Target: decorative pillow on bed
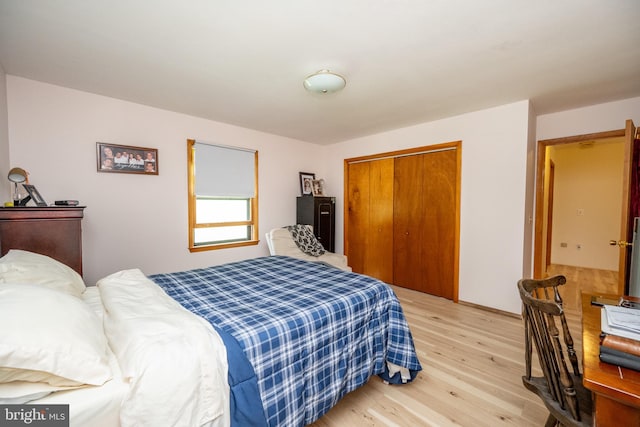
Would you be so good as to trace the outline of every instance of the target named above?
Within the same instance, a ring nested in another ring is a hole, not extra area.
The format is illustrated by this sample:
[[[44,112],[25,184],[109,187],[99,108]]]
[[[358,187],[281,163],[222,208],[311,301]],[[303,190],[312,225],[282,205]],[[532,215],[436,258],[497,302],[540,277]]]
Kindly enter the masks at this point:
[[[40,382],[56,386],[101,385],[111,378],[111,371],[108,362],[107,339],[103,331],[102,323],[90,307],[81,300],[68,294],[37,285],[19,284],[0,284],[0,383],[16,381]]]
[[[0,260],[0,283],[27,284],[39,285],[68,293],[78,297],[85,291],[86,287],[81,276],[76,271],[62,263],[47,256],[21,250],[12,249],[4,256]]]
[[[302,252],[308,255],[317,257],[322,255],[326,252],[322,245],[317,239],[308,225],[297,224],[286,227],[290,232],[296,244]]]

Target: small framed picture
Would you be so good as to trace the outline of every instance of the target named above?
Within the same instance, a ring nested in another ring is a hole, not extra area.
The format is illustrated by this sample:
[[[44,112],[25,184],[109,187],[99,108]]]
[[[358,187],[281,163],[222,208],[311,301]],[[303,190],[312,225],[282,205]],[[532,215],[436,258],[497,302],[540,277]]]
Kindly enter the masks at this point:
[[[325,186],[324,179],[321,179],[317,180],[313,180],[312,183],[312,189],[313,196],[325,196]]]
[[[314,195],[313,192],[313,182],[315,179],[315,174],[306,172],[299,172],[301,191],[301,196],[310,196]]]
[[[27,184],[23,184],[23,187],[28,191],[29,195],[33,200],[37,206],[42,207],[46,207],[47,203],[42,197],[34,185]]]
[[[97,172],[129,173],[151,175],[158,175],[159,170],[158,155],[158,149],[141,147],[109,144],[99,142],[96,143],[97,157]]]

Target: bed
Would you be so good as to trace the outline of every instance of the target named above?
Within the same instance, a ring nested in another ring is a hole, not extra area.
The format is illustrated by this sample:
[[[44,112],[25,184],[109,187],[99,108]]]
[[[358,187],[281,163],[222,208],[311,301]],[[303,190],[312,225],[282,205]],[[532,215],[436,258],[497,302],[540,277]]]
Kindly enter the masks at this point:
[[[26,397],[29,403],[70,403],[71,425],[111,425],[304,426],[320,418],[347,393],[361,386],[376,374],[391,384],[410,383],[421,369],[404,315],[397,299],[389,286],[370,277],[337,269],[327,265],[286,257],[270,256],[188,271],[147,276],[137,269],[120,271],[101,279],[94,288],[76,283],[69,297],[90,308],[99,320],[106,342],[101,363],[108,373],[88,384],[58,385],[59,389]],[[41,277],[34,277],[29,266],[6,273],[6,257],[16,252],[25,252],[27,258],[37,256],[24,251],[11,251],[0,260],[0,316],[7,288],[15,294],[24,289],[43,288],[59,297],[68,286],[53,286]],[[0,384],[0,404],[5,389],[13,383]],[[0,332],[4,335],[7,331],[0,318]],[[47,258],[47,264],[57,263]]]

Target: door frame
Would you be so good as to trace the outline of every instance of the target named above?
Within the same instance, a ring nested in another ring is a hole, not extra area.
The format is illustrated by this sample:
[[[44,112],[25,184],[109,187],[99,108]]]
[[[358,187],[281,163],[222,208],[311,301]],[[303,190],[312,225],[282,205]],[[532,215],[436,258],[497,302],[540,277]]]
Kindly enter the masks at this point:
[[[631,186],[631,182],[633,165],[634,142],[636,137],[636,128],[632,120],[626,120],[624,141],[625,145],[623,172],[623,204],[621,214],[621,230],[619,239],[619,243],[624,243],[619,245],[619,294],[622,295],[626,294],[630,263],[630,246],[629,230],[633,223],[630,219]]]
[[[545,169],[547,154],[547,147],[576,143],[594,140],[618,137],[625,137],[628,131],[630,126],[633,126],[631,120],[627,120],[625,128],[609,131],[558,138],[542,140],[537,141],[537,162],[536,167],[535,194],[536,194],[534,238],[534,260],[533,277],[539,279],[544,278],[545,269],[543,265],[543,242],[545,242],[545,237],[543,234],[544,202],[544,191]],[[623,205],[622,214],[625,222],[628,214],[629,190],[628,178],[631,168],[631,162],[628,158],[629,154],[629,147],[625,147],[625,158],[623,168],[624,179],[623,186]],[[624,294],[625,280],[626,275],[624,270],[619,272],[618,294]],[[624,257],[621,255],[620,263],[624,262]],[[626,201],[627,208],[623,209]],[[624,144],[628,144],[628,137]]]
[[[547,269],[551,263],[551,252],[549,249],[552,243],[552,236],[553,220],[552,216],[553,212],[554,192],[555,178],[555,163],[551,160],[549,163],[549,181],[547,197],[546,201],[547,203],[547,218],[546,245],[545,269]]]

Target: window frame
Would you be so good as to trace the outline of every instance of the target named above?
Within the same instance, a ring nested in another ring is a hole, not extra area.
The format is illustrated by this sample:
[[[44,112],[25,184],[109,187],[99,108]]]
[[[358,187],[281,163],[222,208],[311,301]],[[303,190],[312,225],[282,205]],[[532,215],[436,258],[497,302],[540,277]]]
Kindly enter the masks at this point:
[[[197,141],[193,139],[187,139],[187,156],[188,162],[187,166],[188,178],[188,218],[189,252],[196,252],[254,245],[259,244],[258,213],[258,151],[254,150],[254,182],[255,194],[253,198],[249,198],[250,219],[246,221],[241,221],[206,223],[198,224],[196,221],[196,203],[197,199],[195,191],[196,178],[194,174],[195,168],[195,152],[194,147]],[[206,244],[195,244],[195,229],[200,228],[223,227],[226,226],[251,226],[251,238],[247,240]],[[241,148],[227,147],[230,149],[239,149]],[[220,197],[220,199],[228,199],[228,197]]]

